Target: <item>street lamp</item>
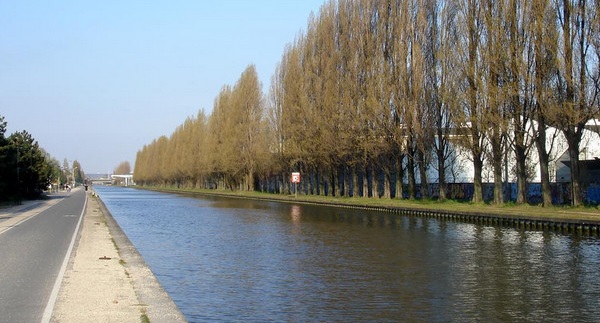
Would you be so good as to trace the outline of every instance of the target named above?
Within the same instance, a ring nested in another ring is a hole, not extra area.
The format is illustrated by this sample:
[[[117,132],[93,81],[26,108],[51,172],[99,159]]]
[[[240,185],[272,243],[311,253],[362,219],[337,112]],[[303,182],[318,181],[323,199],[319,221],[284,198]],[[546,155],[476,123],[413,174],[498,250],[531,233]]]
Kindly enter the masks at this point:
[[[16,184],[18,204],[20,205],[21,203],[21,199],[20,174],[20,169],[19,165],[20,159],[19,153],[20,155],[19,146],[19,142],[18,138],[15,139],[16,149],[16,180],[17,178]]]

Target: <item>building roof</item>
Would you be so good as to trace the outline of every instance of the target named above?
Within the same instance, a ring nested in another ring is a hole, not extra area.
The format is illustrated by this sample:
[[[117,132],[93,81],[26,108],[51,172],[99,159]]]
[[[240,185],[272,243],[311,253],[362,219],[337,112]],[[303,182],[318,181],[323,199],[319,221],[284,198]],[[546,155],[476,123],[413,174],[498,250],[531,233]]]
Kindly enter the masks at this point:
[[[594,158],[596,159],[586,160],[581,160],[579,161],[580,167],[584,168],[588,170],[600,170],[600,158],[596,157]],[[570,168],[571,163],[569,160],[560,161],[563,163],[563,164]]]

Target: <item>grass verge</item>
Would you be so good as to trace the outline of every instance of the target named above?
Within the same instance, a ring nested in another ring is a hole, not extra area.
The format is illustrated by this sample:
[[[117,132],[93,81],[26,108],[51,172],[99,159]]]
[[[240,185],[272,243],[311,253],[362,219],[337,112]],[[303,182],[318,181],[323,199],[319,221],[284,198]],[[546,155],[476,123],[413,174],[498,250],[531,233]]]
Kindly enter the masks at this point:
[[[419,200],[368,198],[340,197],[305,195],[281,195],[268,193],[241,191],[209,190],[203,189],[187,189],[171,187],[138,187],[143,189],[179,193],[209,195],[267,200],[294,203],[310,203],[346,206],[415,209],[466,214],[478,214],[497,215],[507,217],[523,217],[544,219],[554,221],[571,220],[600,222],[600,208],[596,206],[583,206],[579,207],[557,206],[545,207],[525,204],[521,205],[510,203],[499,205],[480,204],[450,200],[441,201],[425,199]]]

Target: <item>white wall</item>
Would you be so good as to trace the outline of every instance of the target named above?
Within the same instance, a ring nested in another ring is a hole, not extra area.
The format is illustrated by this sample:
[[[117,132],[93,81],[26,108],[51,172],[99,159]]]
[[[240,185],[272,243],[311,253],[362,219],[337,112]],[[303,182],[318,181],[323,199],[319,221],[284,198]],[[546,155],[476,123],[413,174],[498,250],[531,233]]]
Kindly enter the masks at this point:
[[[562,132],[554,128],[548,128],[546,132],[547,141],[546,146],[550,153],[549,171],[551,181],[561,181],[560,177],[565,177],[565,173],[569,175],[569,170],[558,160],[565,157],[568,161],[568,155],[567,151],[568,145],[566,140]],[[472,183],[474,176],[473,164],[470,151],[459,145],[451,143],[453,152],[454,161],[450,169],[447,170],[446,181],[458,183]],[[580,160],[594,159],[596,157],[600,157],[600,133],[585,129],[580,146]],[[541,182],[539,167],[539,157],[536,146],[533,142],[531,148],[528,154],[528,163],[532,168],[532,177],[529,182]],[[516,162],[514,152],[510,151],[507,157],[508,163],[504,162],[503,167],[508,168],[508,182],[516,182],[516,174],[515,176]],[[490,162],[484,161],[484,168],[482,172],[482,176],[483,182],[493,182],[494,178]],[[434,159],[428,171],[428,181],[433,183],[438,182],[437,162],[434,155]],[[600,122],[592,120],[590,123],[591,127],[600,124]],[[562,180],[570,181],[570,176]],[[506,171],[503,168],[503,178]],[[491,147],[488,143],[487,147]]]

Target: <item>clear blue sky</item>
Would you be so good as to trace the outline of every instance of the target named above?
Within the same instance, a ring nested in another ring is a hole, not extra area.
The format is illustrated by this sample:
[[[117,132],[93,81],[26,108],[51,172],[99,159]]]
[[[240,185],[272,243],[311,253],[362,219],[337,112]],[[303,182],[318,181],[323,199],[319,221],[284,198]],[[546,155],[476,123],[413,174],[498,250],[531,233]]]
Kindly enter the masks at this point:
[[[129,161],[134,166],[136,152],[157,137],[169,134],[189,116],[195,116],[201,108],[210,113],[215,98],[223,85],[235,83],[248,64],[255,64],[266,94],[271,76],[280,60],[286,44],[291,43],[300,32],[305,30],[310,12],[317,14],[324,0],[187,0],[134,1],[120,0],[90,1],[0,0],[0,113],[8,123],[8,134],[22,130],[30,132],[40,145],[61,162],[78,160],[87,174],[111,171],[122,161]]]

